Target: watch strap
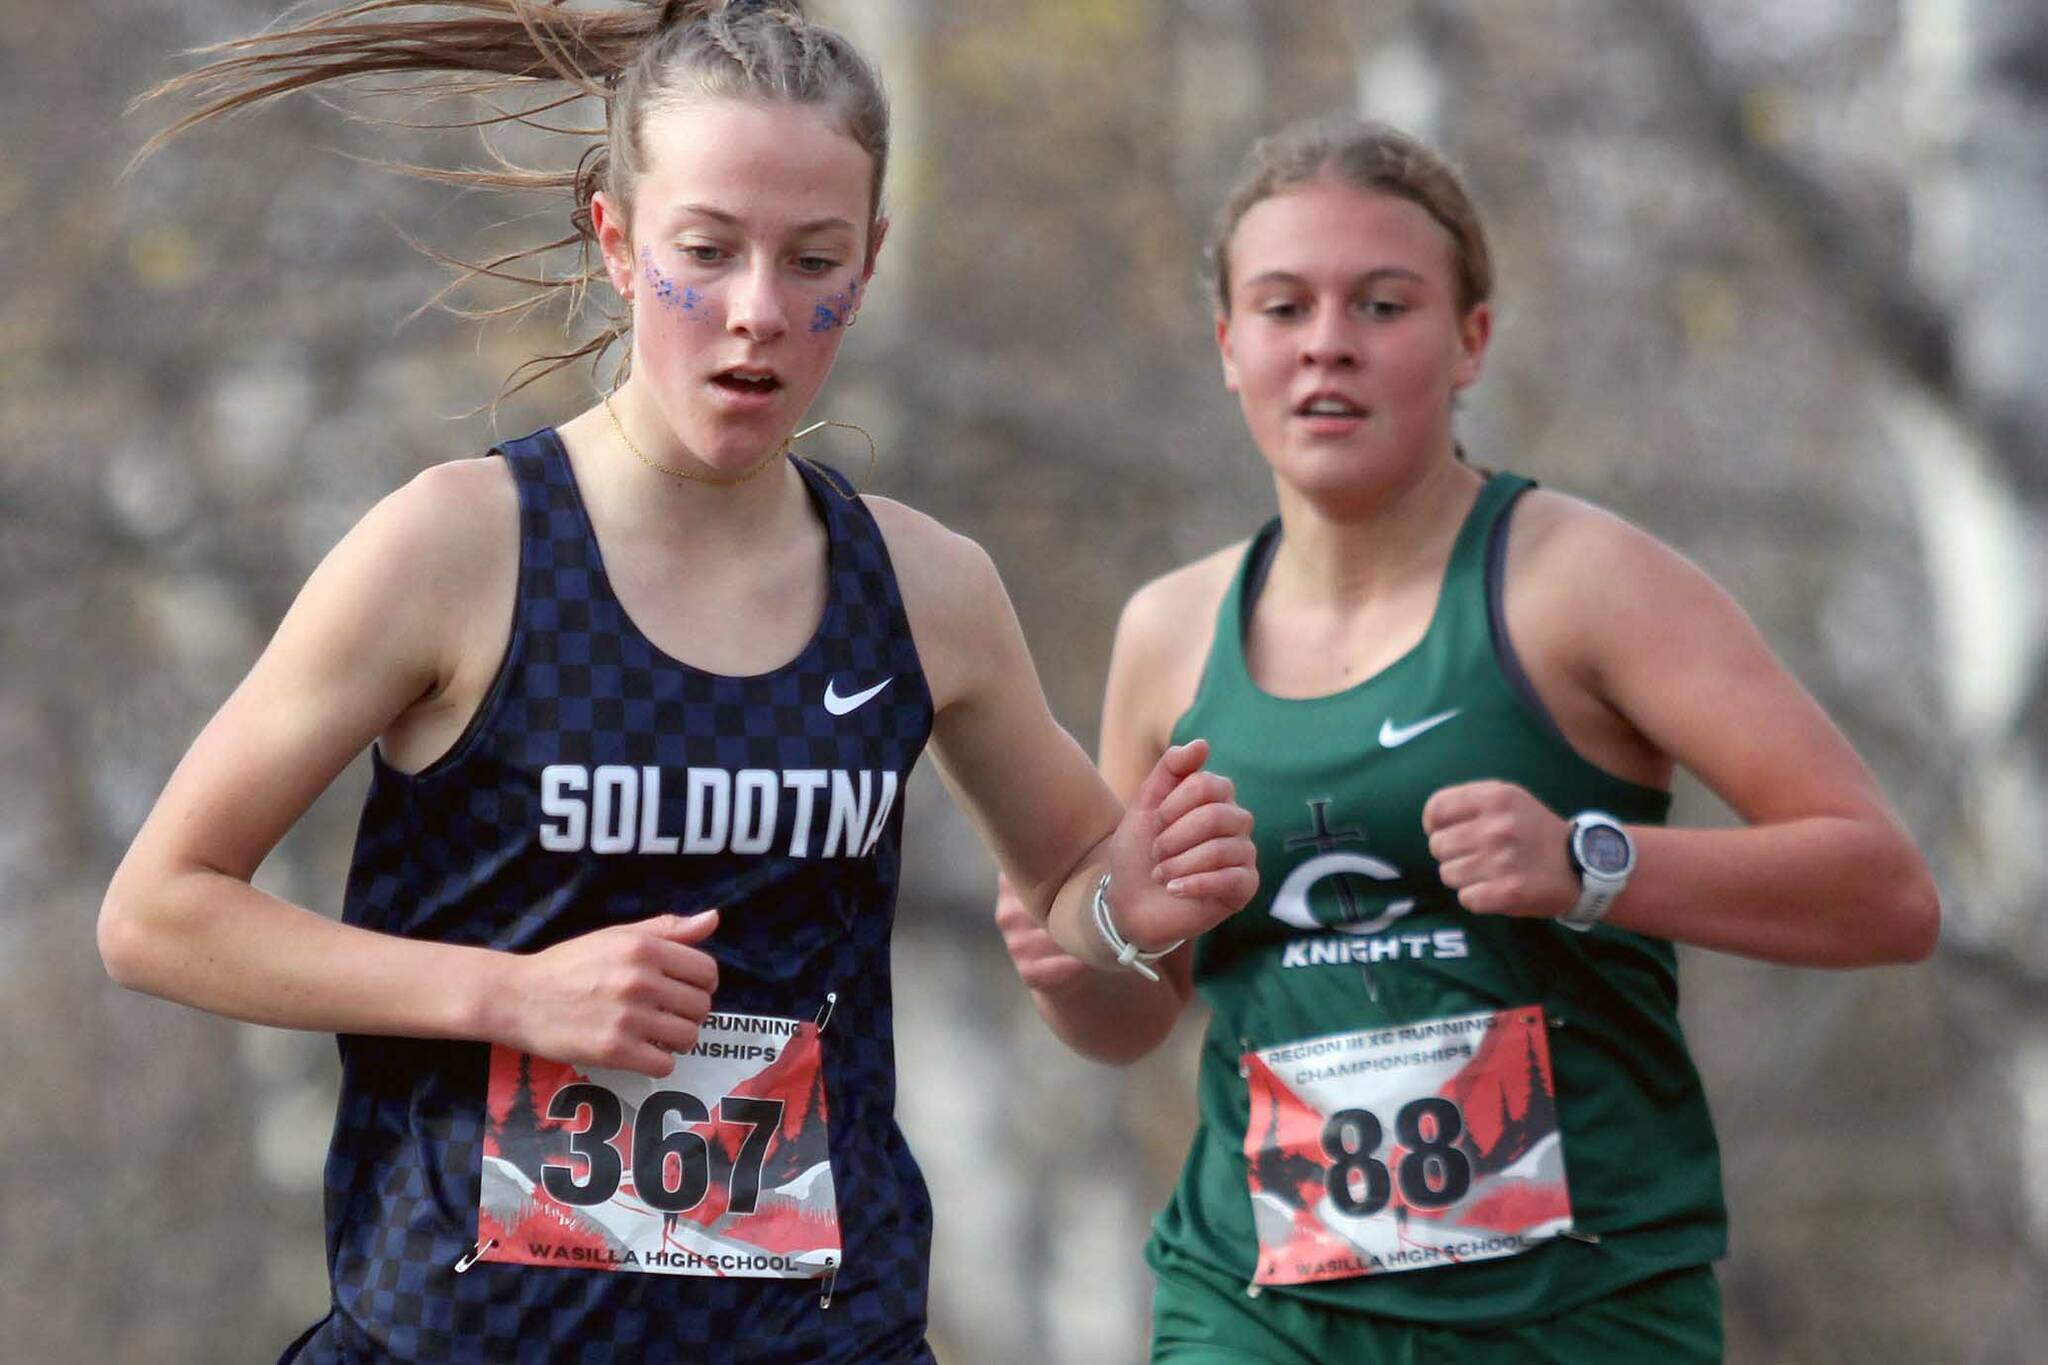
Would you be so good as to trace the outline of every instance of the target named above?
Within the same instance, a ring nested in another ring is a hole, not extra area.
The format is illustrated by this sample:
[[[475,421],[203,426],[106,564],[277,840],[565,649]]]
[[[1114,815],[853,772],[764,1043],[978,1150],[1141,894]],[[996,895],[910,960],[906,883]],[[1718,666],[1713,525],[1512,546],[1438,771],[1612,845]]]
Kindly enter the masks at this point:
[[[1579,899],[1572,908],[1559,917],[1559,922],[1568,928],[1581,932],[1588,931],[1603,919],[1620,892],[1619,885],[1602,885],[1590,878],[1582,878],[1582,885]]]
[[[1619,821],[1601,811],[1582,811],[1570,820],[1567,833],[1567,854],[1569,863],[1580,879],[1581,891],[1577,903],[1559,917],[1559,922],[1570,929],[1583,933],[1602,921],[1624,888],[1633,869],[1634,859],[1633,845]],[[1578,842],[1581,832],[1589,827],[1604,827],[1619,833],[1629,848],[1628,864],[1618,873],[1601,873],[1587,866],[1579,857]]]

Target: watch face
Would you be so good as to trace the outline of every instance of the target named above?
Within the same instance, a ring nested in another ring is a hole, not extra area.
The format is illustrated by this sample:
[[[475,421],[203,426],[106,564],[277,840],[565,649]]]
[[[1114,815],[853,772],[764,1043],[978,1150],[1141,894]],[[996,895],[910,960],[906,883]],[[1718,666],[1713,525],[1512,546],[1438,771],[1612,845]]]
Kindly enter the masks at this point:
[[[1631,854],[1630,845],[1625,835],[1619,830],[1607,825],[1587,825],[1579,831],[1578,847],[1581,861],[1586,868],[1598,874],[1612,876],[1620,873],[1628,867]]]

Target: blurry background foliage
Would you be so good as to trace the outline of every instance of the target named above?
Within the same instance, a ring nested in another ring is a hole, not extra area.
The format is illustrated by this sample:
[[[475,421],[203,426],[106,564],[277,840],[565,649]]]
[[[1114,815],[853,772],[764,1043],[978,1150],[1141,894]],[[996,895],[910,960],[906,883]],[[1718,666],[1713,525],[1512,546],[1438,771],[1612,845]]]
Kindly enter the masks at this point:
[[[1272,491],[1218,377],[1197,255],[1209,218],[1250,138],[1298,114],[1349,107],[1393,118],[1440,142],[1467,171],[1495,235],[1503,279],[1495,351],[1461,421],[1472,456],[1608,504],[1681,548],[1727,584],[1860,746],[1939,868],[1948,914],[1938,959],[1919,969],[1823,975],[1688,953],[1686,1019],[1720,1118],[1736,1232],[1724,1273],[1732,1361],[2031,1361],[2048,1352],[2048,731],[2042,661],[2048,435],[2048,11],[2035,0],[1289,0],[819,0],[884,65],[899,111],[892,234],[870,305],[817,412],[866,424],[884,451],[877,484],[984,542],[1007,573],[1058,714],[1089,741],[1116,607],[1147,576],[1251,531]],[[119,167],[166,112],[120,113],[189,46],[252,30],[275,13],[257,0],[1,1],[0,566],[0,1075],[0,1337],[14,1361],[263,1361],[324,1306],[318,1179],[336,1082],[331,1040],[237,1026],[114,989],[99,971],[90,926],[108,874],[183,747],[244,671],[313,564],[374,500],[418,469],[578,410],[591,391],[579,370],[477,416],[519,359],[557,343],[560,317],[482,331],[437,313],[400,324],[444,279],[400,234],[466,251],[518,213],[552,234],[561,208],[457,196],[317,150],[447,164],[481,159],[474,137],[369,129],[304,100],[182,142],[119,184]],[[929,773],[912,783],[912,871],[898,916],[903,1115],[939,1204],[933,1338],[947,1362],[1125,1362],[1139,1355],[1149,1291],[1137,1250],[1186,1140],[1196,1028],[1128,1074],[1070,1059],[1039,1028],[987,922],[991,868]],[[337,908],[362,772],[325,798],[264,867],[262,884],[328,912]],[[867,452],[838,432],[813,439],[850,471]],[[1681,819],[1727,818],[1688,786]],[[561,156],[540,137],[506,138],[518,155]]]

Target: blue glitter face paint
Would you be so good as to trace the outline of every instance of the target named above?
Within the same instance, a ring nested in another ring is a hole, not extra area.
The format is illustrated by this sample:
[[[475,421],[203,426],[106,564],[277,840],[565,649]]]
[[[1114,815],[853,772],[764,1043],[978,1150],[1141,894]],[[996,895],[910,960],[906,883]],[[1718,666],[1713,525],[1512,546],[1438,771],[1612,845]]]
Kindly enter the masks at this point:
[[[642,246],[641,253],[643,274],[658,303],[667,311],[694,316],[701,320],[703,315],[696,311],[703,300],[703,295],[687,285],[678,290],[675,282],[659,270],[655,263],[652,246]]]
[[[810,329],[812,333],[826,332],[848,325],[853,318],[858,301],[860,282],[856,278],[847,290],[828,296],[815,305]]]

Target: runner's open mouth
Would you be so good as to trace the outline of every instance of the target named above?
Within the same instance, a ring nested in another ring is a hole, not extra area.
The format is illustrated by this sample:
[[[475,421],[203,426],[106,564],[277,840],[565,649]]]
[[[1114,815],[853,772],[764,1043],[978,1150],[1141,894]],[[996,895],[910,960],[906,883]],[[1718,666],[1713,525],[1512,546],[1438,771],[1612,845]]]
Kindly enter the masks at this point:
[[[1296,406],[1295,415],[1306,417],[1337,417],[1360,418],[1369,415],[1368,410],[1346,399],[1325,395],[1312,398]]]

